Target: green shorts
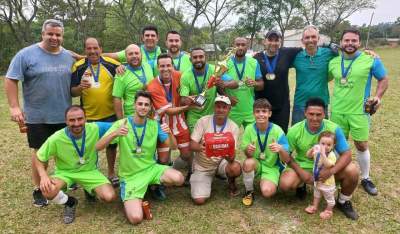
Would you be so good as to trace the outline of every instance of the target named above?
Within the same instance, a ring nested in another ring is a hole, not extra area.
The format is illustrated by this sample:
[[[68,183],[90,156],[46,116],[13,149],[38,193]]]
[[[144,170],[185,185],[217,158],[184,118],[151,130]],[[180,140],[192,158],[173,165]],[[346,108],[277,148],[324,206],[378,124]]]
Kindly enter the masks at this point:
[[[155,184],[161,184],[160,178],[169,167],[170,166],[155,164],[148,168],[134,175],[127,178],[121,178],[120,187],[120,196],[122,201],[137,199],[143,199],[144,196],[147,190],[148,185]]]
[[[299,161],[298,159],[297,161],[295,157],[294,160],[299,166],[301,168],[306,171],[310,173],[312,173],[313,169],[313,163],[314,163],[312,159],[310,159],[306,158],[305,160],[303,159]],[[286,165],[285,169],[282,171],[287,171],[292,170],[292,171],[294,170],[290,167]]]
[[[65,182],[67,186],[65,187],[68,188],[75,183],[80,185],[89,193],[93,195],[93,190],[98,187],[105,184],[110,184],[109,180],[98,170],[96,168],[95,170],[85,171],[76,172],[58,171],[56,170],[53,176],[51,177],[59,179]]]
[[[345,137],[348,138],[349,134],[350,134],[353,140],[358,141],[368,141],[369,137],[370,117],[368,114],[358,114],[360,115],[352,114],[344,114],[332,113],[331,116],[331,121],[332,121],[339,125],[343,130]]]
[[[252,113],[245,115],[242,113],[235,113],[231,111],[229,115],[229,119],[230,119],[235,122],[238,125],[239,129],[242,124],[244,129],[245,129],[247,125],[251,124],[255,122],[255,119],[253,113]]]
[[[267,180],[277,185],[279,184],[280,172],[279,168],[278,166],[270,167],[263,165],[257,160],[256,171],[256,176],[261,178],[261,180]]]

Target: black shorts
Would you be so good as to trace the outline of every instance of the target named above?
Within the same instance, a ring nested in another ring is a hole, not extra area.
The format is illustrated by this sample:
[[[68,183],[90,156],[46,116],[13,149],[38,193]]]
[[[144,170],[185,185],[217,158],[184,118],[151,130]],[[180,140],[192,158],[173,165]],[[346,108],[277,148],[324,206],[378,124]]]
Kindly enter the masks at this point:
[[[87,122],[114,122],[118,120],[116,116],[117,115],[113,115],[102,119],[96,120],[87,120]],[[117,144],[111,144],[106,148],[115,149],[117,148]]]
[[[29,147],[35,149],[39,149],[42,145],[47,139],[49,137],[54,133],[59,130],[65,127],[67,125],[63,123],[59,124],[30,124],[26,123],[27,129],[27,136]]]

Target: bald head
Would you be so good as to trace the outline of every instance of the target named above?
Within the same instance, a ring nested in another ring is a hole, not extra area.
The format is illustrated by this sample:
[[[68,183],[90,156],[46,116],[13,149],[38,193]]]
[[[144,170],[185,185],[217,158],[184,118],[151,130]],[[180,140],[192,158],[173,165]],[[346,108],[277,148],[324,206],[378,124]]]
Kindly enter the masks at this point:
[[[141,65],[141,52],[140,47],[135,44],[129,44],[125,50],[125,54],[127,59],[128,64],[129,64],[133,67],[140,67]]]
[[[236,37],[234,41],[234,47],[237,49],[235,54],[237,58],[243,58],[246,54],[248,47],[248,42],[246,38],[242,37]]]

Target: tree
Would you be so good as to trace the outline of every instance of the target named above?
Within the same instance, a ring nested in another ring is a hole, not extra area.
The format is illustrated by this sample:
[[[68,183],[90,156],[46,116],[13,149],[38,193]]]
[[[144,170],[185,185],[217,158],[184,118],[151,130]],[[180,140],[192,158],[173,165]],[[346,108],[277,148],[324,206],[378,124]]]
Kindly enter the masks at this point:
[[[249,0],[241,1],[243,0],[238,0],[238,7],[236,10],[237,14],[241,15],[236,26],[240,30],[247,34],[250,34],[250,48],[252,48],[255,35],[263,29],[271,27],[272,23],[272,18],[270,9],[267,1],[261,0]]]
[[[321,20],[321,13],[325,10],[327,5],[329,4],[330,0],[301,0],[301,5],[300,9],[301,13],[305,20],[307,24],[312,25],[319,25]]]
[[[296,16],[297,11],[300,7],[300,1],[298,0],[269,0],[269,4],[271,8],[272,12],[272,16],[275,22],[278,26],[282,34],[282,44],[284,40],[284,38],[285,32],[289,25],[290,25],[291,19],[295,16]]]

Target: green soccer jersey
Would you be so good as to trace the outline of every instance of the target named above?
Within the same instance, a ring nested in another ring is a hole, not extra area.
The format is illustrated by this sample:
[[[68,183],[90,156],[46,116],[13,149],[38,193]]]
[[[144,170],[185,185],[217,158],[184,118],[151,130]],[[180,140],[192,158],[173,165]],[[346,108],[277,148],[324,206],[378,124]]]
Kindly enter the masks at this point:
[[[103,123],[85,123],[85,144],[83,157],[83,161],[81,163],[78,152],[74,146],[73,142],[67,134],[69,133],[67,127],[56,132],[47,139],[45,143],[41,146],[37,153],[38,159],[42,162],[48,162],[53,156],[55,160],[55,171],[58,172],[63,171],[72,173],[97,169],[98,156],[95,147],[96,143],[105,131],[109,128],[111,124]],[[81,151],[83,137],[76,140],[77,147]]]
[[[128,69],[128,67],[123,75],[116,75],[115,77],[113,89],[112,96],[122,99],[123,101],[124,116],[128,116],[133,114],[135,109],[134,110],[135,95],[138,90],[144,89],[147,87],[143,83],[145,78],[145,83],[147,86],[153,78],[153,74],[151,68],[148,64],[144,63],[141,68],[135,69]]]
[[[177,57],[173,59],[173,62],[175,70],[179,71],[182,73],[187,70],[192,68],[192,64],[190,60],[190,56],[184,52],[180,52],[180,55]]]
[[[244,62],[238,63],[235,69],[235,60],[233,57],[229,60],[227,64],[228,68],[227,74],[234,80],[239,82],[239,87],[236,89],[226,89],[226,93],[237,98],[238,102],[234,107],[233,105],[230,113],[229,118],[233,120],[240,126],[242,122],[241,120],[245,120],[248,122],[253,122],[254,120],[253,111],[254,95],[254,87],[249,87],[244,84],[246,79],[256,80],[261,78],[261,74],[259,66],[257,60],[251,57],[246,56]]]
[[[320,129],[314,133],[310,131],[307,124],[307,120],[304,120],[295,124],[288,130],[287,137],[289,144],[291,152],[296,151],[295,161],[299,164],[301,168],[305,169],[312,170],[313,166],[313,159],[308,158],[306,154],[308,150],[318,143],[318,138],[320,133],[324,131],[329,131],[335,134],[336,139],[336,143],[335,148],[336,152],[340,154],[350,149],[343,132],[340,127],[332,121],[324,119],[321,124]]]
[[[128,117],[127,125],[128,131],[127,135],[115,138],[111,143],[114,144],[118,144],[120,153],[119,160],[119,176],[126,179],[148,168],[156,163],[155,155],[158,138],[162,143],[169,137],[161,129],[159,124],[156,120],[148,119],[147,120],[145,125],[137,125],[135,130],[140,141],[143,131],[145,131],[141,147],[137,147],[137,139],[134,133],[132,123],[132,117]],[[106,136],[119,128],[124,121],[124,118],[115,122],[105,134]],[[140,148],[140,153],[136,150]]]
[[[329,78],[334,80],[334,85],[332,101],[332,113],[345,114],[364,114],[364,105],[370,94],[372,80],[372,76],[379,80],[386,76],[386,72],[384,67],[380,60],[368,55],[363,52],[359,52],[354,59],[344,59],[344,69],[349,69],[346,82],[341,82],[342,78],[342,71],[341,67],[342,60],[342,56],[338,56],[331,60],[329,64]],[[349,67],[351,63],[351,67]]]
[[[240,147],[244,152],[249,144],[256,144],[256,149],[253,155],[254,158],[260,161],[261,165],[268,168],[275,167],[279,167],[279,154],[271,152],[268,146],[270,144],[274,141],[282,145],[285,150],[289,152],[289,147],[288,142],[284,133],[282,129],[276,124],[270,123],[269,128],[264,132],[260,132],[260,136],[261,144],[264,145],[265,138],[267,137],[267,140],[264,153],[265,159],[260,158],[261,148],[260,144],[258,140],[256,124],[248,125],[245,130],[243,135],[241,145]],[[268,135],[266,134],[270,128]]]
[[[214,66],[208,63],[206,69],[206,74],[196,75],[196,78],[195,77],[193,69],[189,69],[185,71],[182,75],[181,80],[180,92],[180,96],[188,96],[197,95],[203,92],[206,86],[208,81],[214,72]],[[191,130],[193,129],[198,119],[199,119],[203,116],[208,115],[213,113],[214,109],[214,100],[216,96],[216,87],[214,86],[211,88],[206,90],[205,97],[206,97],[206,101],[202,110],[195,109],[187,110],[187,118],[186,118],[188,125]],[[196,85],[196,79],[197,79],[199,85],[200,91]]]
[[[150,66],[154,75],[157,76],[159,73],[157,67],[157,58],[162,52],[160,47],[158,46],[152,51],[149,52],[145,50],[144,46],[142,45],[140,46],[141,52],[142,63],[148,63]],[[124,63],[128,62],[127,61],[125,50],[124,50],[117,52],[117,55],[119,62]]]

